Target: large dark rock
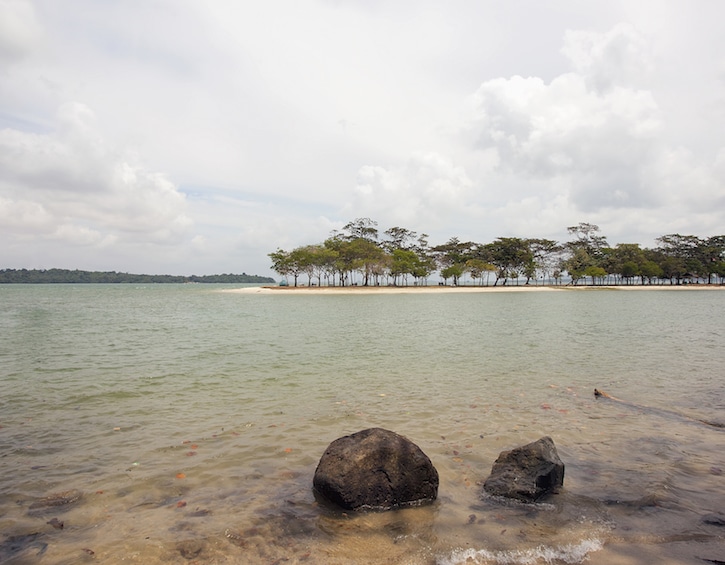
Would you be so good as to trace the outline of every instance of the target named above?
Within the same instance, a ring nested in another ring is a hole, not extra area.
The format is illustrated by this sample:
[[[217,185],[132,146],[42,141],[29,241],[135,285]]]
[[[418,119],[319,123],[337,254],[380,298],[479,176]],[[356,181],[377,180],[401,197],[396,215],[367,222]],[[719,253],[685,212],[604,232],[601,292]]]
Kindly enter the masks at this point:
[[[330,501],[345,509],[389,509],[402,506],[433,501],[437,495],[439,480],[438,474],[430,460],[416,444],[394,432],[379,428],[370,428],[333,441],[322,456],[314,475],[313,484],[315,490]]]
[[[491,474],[484,484],[484,490],[492,495],[508,497],[528,502],[536,501],[545,495],[553,492],[563,485],[564,471],[564,465],[559,457],[553,441],[550,437],[543,437],[535,442],[501,453],[492,468]]]

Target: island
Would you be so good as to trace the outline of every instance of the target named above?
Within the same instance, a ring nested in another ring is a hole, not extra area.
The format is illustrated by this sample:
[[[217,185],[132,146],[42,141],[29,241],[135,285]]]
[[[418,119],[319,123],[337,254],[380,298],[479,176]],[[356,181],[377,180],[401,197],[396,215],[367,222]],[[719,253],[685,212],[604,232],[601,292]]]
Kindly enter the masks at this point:
[[[275,284],[274,278],[255,275],[241,274],[223,274],[196,276],[156,275],[122,273],[113,271],[109,272],[59,269],[54,268],[49,270],[7,269],[0,270],[0,284],[21,284],[100,283],[132,283],[136,284],[153,283],[214,283],[237,284]]]

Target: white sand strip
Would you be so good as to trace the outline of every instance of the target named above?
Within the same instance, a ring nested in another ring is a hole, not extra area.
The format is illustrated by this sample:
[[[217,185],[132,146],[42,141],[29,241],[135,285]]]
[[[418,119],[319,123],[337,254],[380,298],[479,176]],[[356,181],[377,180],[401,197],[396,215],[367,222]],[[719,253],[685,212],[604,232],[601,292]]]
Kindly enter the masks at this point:
[[[248,294],[267,294],[288,295],[311,294],[327,295],[340,294],[417,294],[434,293],[447,294],[501,292],[550,292],[573,291],[622,290],[668,290],[673,291],[696,290],[725,290],[725,285],[655,285],[587,286],[583,285],[571,286],[532,285],[480,286],[445,286],[431,285],[429,286],[347,286],[343,287],[273,286],[247,287],[236,289],[225,289],[221,292]]]

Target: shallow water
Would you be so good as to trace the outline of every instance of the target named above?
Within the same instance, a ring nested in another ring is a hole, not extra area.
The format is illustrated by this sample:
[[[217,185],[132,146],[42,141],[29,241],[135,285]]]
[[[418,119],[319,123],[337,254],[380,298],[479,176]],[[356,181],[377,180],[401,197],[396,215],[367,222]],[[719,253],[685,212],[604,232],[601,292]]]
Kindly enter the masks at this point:
[[[452,565],[462,563],[703,563],[702,559],[725,559],[724,528],[702,521],[705,515],[725,511],[725,431],[687,418],[724,421],[723,364],[725,357],[725,292],[619,291],[400,295],[268,295],[223,293],[218,285],[24,285],[0,288],[0,562],[54,564],[90,561],[160,563],[396,563]],[[384,513],[343,514],[315,500],[311,487],[314,470],[327,445],[336,438],[372,426],[388,428],[409,437],[425,451],[440,473],[439,499],[432,505]],[[567,468],[563,492],[537,505],[504,503],[481,496],[481,486],[499,453],[545,436],[551,435]],[[640,407],[593,397],[595,386]]]

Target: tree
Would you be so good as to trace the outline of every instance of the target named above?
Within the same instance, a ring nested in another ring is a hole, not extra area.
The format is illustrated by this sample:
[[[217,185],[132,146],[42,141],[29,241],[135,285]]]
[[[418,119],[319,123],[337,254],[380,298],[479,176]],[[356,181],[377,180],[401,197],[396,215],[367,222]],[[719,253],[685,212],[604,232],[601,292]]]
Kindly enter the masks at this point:
[[[464,274],[464,269],[463,265],[459,263],[455,263],[441,269],[440,273],[446,283],[449,278],[453,278],[453,285],[457,287],[460,277]]]
[[[639,267],[639,272],[641,279],[642,284],[645,285],[645,279],[647,279],[649,285],[653,283],[653,279],[662,278],[663,271],[661,267],[655,262],[646,258],[645,260]]]
[[[331,258],[331,262],[327,267],[334,284],[335,275],[339,280],[340,286],[344,286],[349,272],[353,269],[351,261],[350,254],[347,252],[348,242],[338,234],[326,239],[323,245],[328,251]]]
[[[418,256],[413,250],[397,248],[392,251],[390,270],[390,274],[393,280],[393,284],[397,285],[398,277],[401,277],[403,283],[407,284],[407,275],[413,275],[418,265]]]
[[[429,247],[428,240],[428,234],[424,233],[417,237],[417,241],[413,248],[417,256],[417,262],[412,274],[415,280],[415,284],[421,284],[421,282],[427,282],[428,277],[436,270],[436,261],[434,255]]]
[[[359,271],[363,278],[363,286],[369,286],[371,276],[381,273],[381,266],[385,259],[385,253],[376,243],[368,239],[362,238],[357,238],[347,242],[343,247],[343,253],[350,268],[350,270]]]
[[[496,278],[494,286],[498,284],[499,280],[503,279],[503,285],[506,285],[508,279],[518,279],[519,275],[527,273],[527,266],[529,274],[533,272],[532,268],[534,260],[533,255],[529,246],[529,241],[524,239],[512,237],[498,238],[493,242],[485,246],[485,250],[490,261],[496,268]]]
[[[534,270],[542,273],[542,278],[548,278],[557,265],[560,261],[561,247],[556,241],[547,239],[527,239],[532,256]]]
[[[569,272],[573,284],[585,276],[585,271],[590,267],[604,267],[604,261],[608,245],[605,237],[599,234],[599,225],[581,222],[576,226],[567,227],[567,231],[575,238],[565,244],[570,256],[562,262],[562,267]]]
[[[682,280],[685,276],[696,274],[689,271],[698,267],[698,262],[696,258],[696,250],[701,242],[696,236],[676,234],[667,234],[656,239],[660,245],[658,249],[664,257],[663,261],[661,265],[665,276],[677,284],[681,284]]]
[[[491,273],[496,271],[496,267],[480,258],[468,259],[465,266],[467,270],[471,275],[474,280],[478,279],[480,280],[479,285],[483,287],[483,278]]]
[[[393,227],[384,232],[388,239],[383,241],[381,245],[388,255],[389,272],[394,285],[398,285],[398,278],[407,285],[407,276],[412,275],[417,278],[416,274],[421,274],[426,277],[430,274],[421,269],[421,257],[419,250],[422,242],[427,248],[426,233],[419,238],[416,232],[400,227]]]
[[[326,247],[322,244],[303,246],[302,251],[304,254],[303,266],[308,275],[310,287],[312,284],[312,277],[317,277],[317,286],[321,286],[321,280],[324,275],[327,279],[329,274],[333,272],[332,268],[337,255],[333,250]]]
[[[393,227],[384,232],[388,239],[382,243],[383,247],[390,253],[396,249],[402,249],[406,250],[415,248],[417,234],[413,231],[399,227]]]
[[[592,281],[592,285],[601,284],[603,283],[603,279],[607,276],[607,272],[604,268],[596,266],[588,266],[584,271],[583,275],[586,276],[591,277]]]
[[[600,251],[608,246],[605,236],[599,235],[599,226],[581,221],[577,226],[571,226],[567,228],[568,232],[576,237],[572,244],[585,247],[591,255],[597,256]]]
[[[622,278],[630,285],[633,278],[641,275],[641,266],[645,263],[646,259],[644,251],[640,248],[639,244],[623,243],[613,248],[607,249],[603,263],[606,265],[608,272],[618,275]]]
[[[291,272],[291,263],[289,253],[279,248],[274,252],[269,253],[268,256],[272,261],[272,269],[286,279]]]
[[[377,222],[372,220],[369,218],[357,218],[344,226],[343,229],[348,234],[344,238],[348,240],[362,239],[373,242],[378,240]]]
[[[293,278],[296,286],[299,274],[307,273],[310,283],[315,278],[320,285],[323,277],[333,286],[339,278],[339,284],[378,284],[382,281],[394,284],[408,284],[408,277],[413,276],[416,285],[422,283],[437,269],[446,282],[451,278],[456,285],[467,272],[475,283],[483,285],[491,272],[495,273],[494,286],[525,278],[525,284],[551,277],[560,285],[562,274],[568,273],[573,285],[591,277],[591,284],[604,284],[612,280],[616,283],[633,284],[638,276],[640,284],[653,284],[658,280],[669,279],[671,284],[682,284],[682,280],[705,281],[709,284],[725,279],[725,235],[700,238],[692,235],[668,234],[657,238],[658,246],[652,250],[635,243],[621,243],[611,248],[597,225],[584,222],[566,228],[572,239],[562,244],[552,240],[535,238],[500,237],[487,244],[460,241],[456,236],[442,244],[432,247],[428,245],[428,235],[397,226],[386,230],[382,241],[378,240],[377,223],[369,218],[357,218],[333,233],[323,244],[303,246],[288,252],[281,249],[269,254],[274,270],[286,278]],[[70,278],[87,282],[103,281],[115,274],[93,273],[75,273]],[[58,273],[57,277],[67,278],[67,273]],[[125,274],[127,280],[141,280]]]
[[[306,270],[309,263],[309,255],[304,248],[298,247],[289,252],[280,249],[267,255],[272,259],[272,269],[286,278],[291,275],[294,281],[294,287],[298,286],[298,278],[300,274]]]
[[[636,262],[630,260],[623,263],[620,268],[620,273],[622,277],[627,283],[627,284],[631,284],[631,280],[636,277],[640,275],[640,271],[639,266]]]
[[[153,283],[186,283],[190,282],[203,283],[274,283],[274,279],[255,275],[239,274],[204,275],[200,276],[156,275],[121,273],[115,271],[107,272],[59,269],[55,268],[47,270],[7,269],[0,270],[0,284],[57,284],[80,283],[109,284],[140,283],[144,284]]]
[[[714,236],[700,241],[696,251],[696,255],[702,265],[702,273],[707,279],[709,285],[712,281],[712,275],[717,273],[720,270],[718,264],[722,262],[725,257],[725,236]]]
[[[581,247],[571,249],[569,258],[562,262],[562,268],[568,272],[571,279],[571,283],[574,285],[585,276],[586,269],[593,266],[591,256],[587,253],[585,249]]]
[[[334,254],[333,267],[328,267],[334,282],[334,274],[338,275],[341,286],[345,286],[349,276],[356,271],[361,273],[364,286],[368,286],[372,277],[378,283],[387,270],[389,261],[384,250],[378,242],[377,222],[367,218],[358,218],[344,225],[341,232],[333,231],[330,238],[325,241],[324,246]]]
[[[715,265],[713,273],[718,277],[720,278],[720,285],[721,283],[722,285],[725,280],[725,261],[720,261]]]
[[[431,250],[435,253],[435,257],[441,271],[444,281],[452,277],[457,286],[460,275],[461,277],[465,271],[465,266],[466,262],[471,256],[471,251],[474,246],[472,242],[460,242],[457,237],[453,237],[444,244],[435,247]],[[448,277],[443,275],[444,269],[448,273]]]

